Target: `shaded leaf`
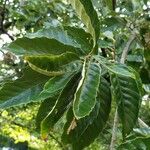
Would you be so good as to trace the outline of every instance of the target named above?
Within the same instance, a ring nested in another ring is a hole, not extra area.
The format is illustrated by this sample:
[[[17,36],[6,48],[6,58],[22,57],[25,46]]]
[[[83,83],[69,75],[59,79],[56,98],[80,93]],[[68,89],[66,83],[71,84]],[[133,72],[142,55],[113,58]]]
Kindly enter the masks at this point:
[[[73,72],[73,73],[66,74],[59,76],[54,77],[48,80],[44,86],[43,91],[39,94],[38,99],[44,100],[44,99],[55,97],[55,95],[59,94],[66,85],[76,73],[77,72]]]
[[[138,116],[139,109],[141,100],[141,97],[139,89],[138,84],[135,79],[121,75],[116,74],[112,74],[111,76],[111,80],[112,86],[113,96],[117,103],[118,107],[118,113],[120,120],[121,118],[122,126],[122,131],[123,137],[124,137],[131,132],[136,123]]]
[[[150,143],[149,145],[150,141],[150,137],[144,138],[146,137],[140,137],[136,138],[132,140],[130,140],[120,145],[117,149],[118,150],[130,150],[128,149],[135,150],[149,150],[150,148]]]
[[[74,116],[73,113],[72,108],[68,111],[67,116],[67,121],[64,127],[64,131],[62,137],[62,141],[67,144],[67,143],[71,143],[73,145],[73,149],[75,150],[79,150],[84,148],[91,144],[99,134],[101,132],[105,125],[109,115],[111,106],[111,99],[110,86],[108,82],[103,78],[101,78],[101,82],[99,88],[97,99],[97,102],[94,108],[90,114],[90,115],[83,118],[79,120],[74,120]],[[72,121],[75,121],[76,125],[75,127],[70,130],[70,126],[72,125]],[[69,129],[69,132],[68,131]]]
[[[74,95],[74,93],[78,84],[80,76],[80,73],[78,73],[71,78],[73,79],[70,79],[62,91],[56,102],[54,107],[53,108],[49,113],[43,120],[41,124],[41,133],[43,138],[45,139],[47,136],[49,132],[53,127],[55,124],[62,116],[69,106],[69,105],[73,99]]]
[[[36,118],[36,125],[37,129],[40,129],[40,125],[42,121],[48,114],[52,109],[55,104],[56,100],[57,100],[57,96],[53,97],[52,97],[44,100],[41,104],[38,111]]]
[[[38,73],[28,68],[24,70],[24,74],[23,77],[16,80],[10,83],[8,83],[4,84],[2,88],[0,90],[0,108],[6,108],[23,104],[25,104],[29,103],[33,101],[37,101],[37,98],[39,94],[42,90],[44,83],[49,79],[48,77]]]

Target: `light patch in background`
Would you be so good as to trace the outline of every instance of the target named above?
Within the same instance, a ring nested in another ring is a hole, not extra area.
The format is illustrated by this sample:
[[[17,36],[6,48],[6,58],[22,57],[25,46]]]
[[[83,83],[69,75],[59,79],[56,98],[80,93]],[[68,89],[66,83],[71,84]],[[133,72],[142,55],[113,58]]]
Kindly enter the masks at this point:
[[[3,59],[3,55],[1,51],[0,53],[0,61],[4,60]]]
[[[11,41],[12,40],[8,37],[9,36],[5,34],[1,34],[0,37],[0,48],[6,43],[10,43]]]

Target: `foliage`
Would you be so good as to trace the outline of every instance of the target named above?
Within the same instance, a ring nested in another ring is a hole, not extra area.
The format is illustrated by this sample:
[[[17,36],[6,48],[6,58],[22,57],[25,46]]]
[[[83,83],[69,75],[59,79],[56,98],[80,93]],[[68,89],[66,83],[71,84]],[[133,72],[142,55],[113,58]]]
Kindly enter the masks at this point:
[[[122,131],[123,143],[118,146],[118,149],[133,148],[138,142],[141,149],[149,148],[148,142],[150,142],[149,135],[149,129],[145,129],[144,131],[140,128],[136,130],[134,128],[138,126],[137,122],[142,101],[142,96],[149,94],[150,68],[150,52],[149,54],[150,44],[149,5],[148,1],[127,1],[121,0],[116,3],[116,1],[75,0],[51,2],[45,1],[29,1],[17,2],[15,13],[12,5],[8,12],[6,6],[6,11],[9,15],[4,19],[8,21],[10,17],[12,22],[20,31],[20,37],[3,47],[16,55],[21,56],[26,63],[26,67],[22,71],[23,75],[13,82],[9,82],[3,85],[0,90],[0,108],[3,109],[29,103],[38,101],[41,105],[38,111],[36,120],[38,129],[40,129],[41,135],[44,140],[47,140],[49,134],[53,132],[55,126],[62,118],[66,116],[66,121],[64,121],[64,127],[62,135],[62,141],[65,145],[71,144],[72,148],[76,150],[82,149],[90,145],[106,127],[109,120],[110,111],[117,109],[120,122],[120,128]],[[66,14],[72,14],[71,20],[66,19],[59,10],[56,14],[52,9],[61,3],[62,9],[67,7]],[[26,32],[31,32],[23,36],[21,30],[25,27]],[[5,26],[2,17],[2,30]],[[59,21],[59,16],[63,19]],[[5,32],[12,40],[10,35]],[[145,5],[146,9],[142,9]],[[69,2],[71,5],[67,5]],[[13,27],[11,24],[9,27]]]

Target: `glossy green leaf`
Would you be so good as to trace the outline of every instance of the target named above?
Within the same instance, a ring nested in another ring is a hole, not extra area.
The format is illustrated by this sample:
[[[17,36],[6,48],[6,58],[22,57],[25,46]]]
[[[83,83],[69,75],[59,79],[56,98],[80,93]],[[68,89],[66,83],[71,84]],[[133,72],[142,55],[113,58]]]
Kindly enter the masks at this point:
[[[67,51],[76,53],[76,54],[80,55],[84,55],[89,53],[92,48],[93,45],[90,39],[91,39],[90,35],[85,32],[84,30],[72,27],[65,27],[65,29],[61,27],[51,27],[48,29],[43,29],[35,33],[29,34],[28,35],[28,36],[21,38],[19,38],[13,42],[9,45],[9,48],[13,53],[21,55],[32,55],[57,54],[61,54],[67,52]],[[83,41],[84,39],[84,43]]]
[[[93,7],[91,0],[69,0],[69,1],[82,21],[86,26],[87,27],[87,31],[92,35],[94,42],[94,46],[95,46],[97,41],[99,37],[100,29],[99,20],[96,12],[94,8]]]
[[[46,138],[48,134],[55,124],[62,116],[69,106],[69,105],[72,101],[74,96],[74,93],[77,87],[79,81],[80,75],[80,73],[78,73],[72,77],[73,78],[69,80],[67,84],[62,91],[56,102],[54,107],[53,108],[49,113],[43,120],[41,124],[41,134],[44,139]]]
[[[38,73],[28,68],[24,70],[24,74],[23,77],[16,80],[12,82],[4,84],[2,88],[0,90],[0,108],[6,108],[23,104],[25,104],[29,103],[33,101],[36,101],[39,94],[42,90],[43,86],[48,79],[49,79],[48,77]]]
[[[74,114],[77,119],[79,119],[86,116],[90,114],[90,113],[94,107],[96,103],[96,99],[98,88],[100,81],[101,68],[100,68],[98,64],[90,61],[88,62],[85,61],[83,66],[82,73],[82,77],[79,83],[77,90],[75,94],[74,100],[73,107]]]
[[[118,113],[120,120],[121,118],[122,126],[122,131],[123,137],[124,137],[131,132],[136,123],[138,117],[139,107],[140,109],[141,97],[140,91],[138,85],[138,84],[135,79],[125,76],[116,74],[112,74],[111,77],[112,88],[113,96],[117,103],[118,107]]]
[[[86,33],[83,29],[79,28],[66,26],[62,27],[52,27],[51,25],[51,27],[47,29],[43,29],[35,33],[29,34],[28,37],[33,38],[40,37],[38,38],[45,37],[52,39],[55,39],[60,42],[65,44],[66,45],[70,45],[76,48],[79,48],[82,53],[87,55],[92,48],[93,44],[91,40],[91,38],[92,38],[90,34]]]
[[[78,120],[75,119],[73,113],[72,108],[68,111],[67,116],[67,121],[64,127],[64,131],[62,137],[62,141],[67,144],[67,143],[71,143],[73,145],[73,149],[76,150],[80,150],[86,147],[92,143],[98,136],[100,132],[101,132],[105,125],[109,115],[111,107],[111,99],[110,86],[108,82],[103,78],[101,78],[101,82],[100,84],[97,98],[97,102],[94,108],[90,114],[90,115]]]
[[[52,55],[48,56],[44,55],[36,56],[26,56],[25,59],[28,63],[31,68],[36,71],[40,73],[44,74],[48,76],[55,76],[64,74],[64,73],[73,71],[78,70],[80,66],[81,65],[77,64],[77,61],[75,60],[79,60],[79,58],[76,54],[68,52],[60,55]],[[69,66],[70,64],[70,68]]]

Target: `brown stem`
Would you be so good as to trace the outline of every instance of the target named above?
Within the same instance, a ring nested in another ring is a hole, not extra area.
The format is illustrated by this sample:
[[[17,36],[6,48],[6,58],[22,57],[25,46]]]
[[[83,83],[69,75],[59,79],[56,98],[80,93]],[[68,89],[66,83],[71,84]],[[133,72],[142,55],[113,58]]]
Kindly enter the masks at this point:
[[[117,133],[118,119],[118,112],[116,108],[115,117],[114,115],[114,120],[112,132],[111,144],[110,145],[110,150],[115,150],[115,145],[117,137]]]
[[[122,55],[120,61],[120,63],[124,64],[127,57],[128,52],[130,47],[136,36],[136,34],[134,33],[132,33],[129,39],[129,40],[126,45],[124,49],[123,50]]]

